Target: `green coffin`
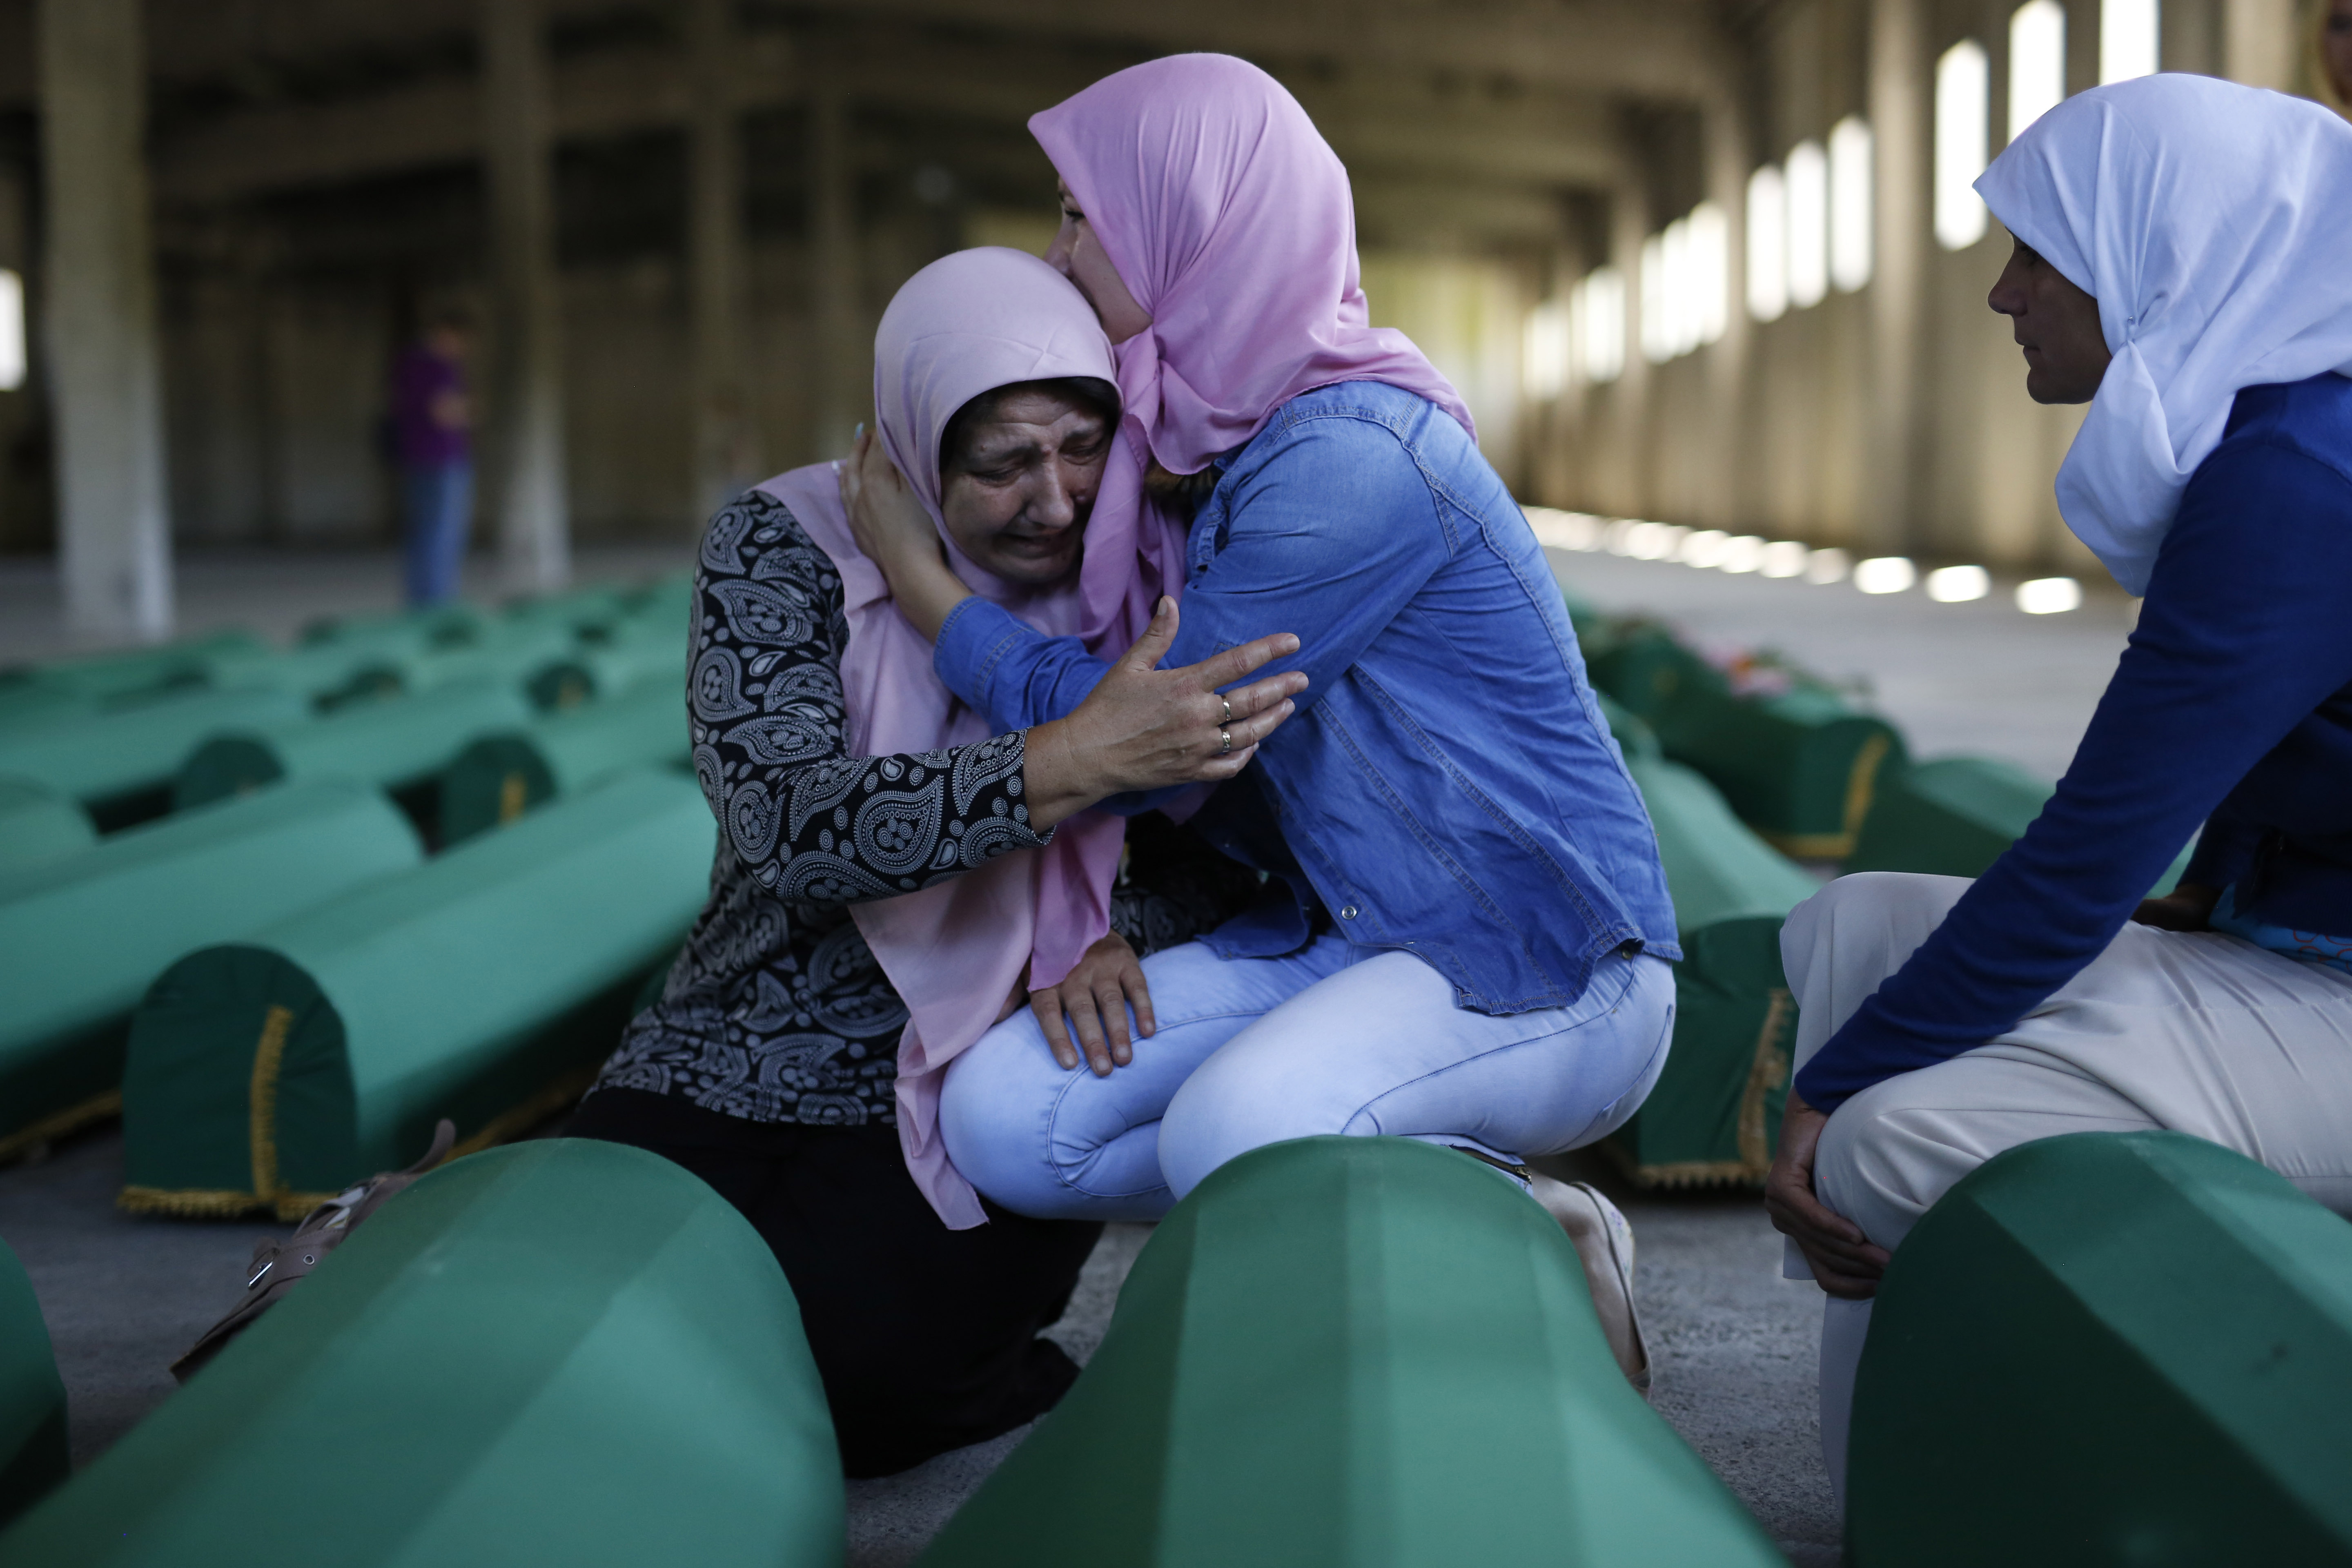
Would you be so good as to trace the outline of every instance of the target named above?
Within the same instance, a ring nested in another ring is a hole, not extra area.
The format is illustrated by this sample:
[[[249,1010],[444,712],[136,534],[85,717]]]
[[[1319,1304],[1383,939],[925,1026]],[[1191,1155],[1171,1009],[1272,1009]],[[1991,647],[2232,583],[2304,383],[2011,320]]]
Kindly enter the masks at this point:
[[[2016,1564],[2022,1568],[2137,1568],[2143,1564],[2352,1564],[2352,1227],[2270,1171],[2218,1146],[2177,1133],[2074,1134],[2024,1145],[1988,1163],[1937,1202],[1902,1243],[1881,1287],[1857,1380],[1849,1464],[1849,1561],[1872,1568]]]
[[[686,761],[691,750],[682,679],[644,685],[620,697],[543,718],[518,730],[484,736],[470,743],[441,774],[440,827],[444,842],[453,844],[511,820],[548,800],[573,794],[630,766]]]
[[[1989,758],[1962,756],[1915,763],[1882,784],[1861,832],[1854,855],[1842,867],[1844,872],[1885,870],[1978,878],[2031,826],[2054,791],[2054,785],[2007,763]],[[2151,889],[2152,896],[2169,892],[2185,870],[2195,846],[2191,840]]]
[[[100,806],[141,793],[167,791],[183,760],[207,736],[224,730],[300,721],[308,713],[308,702],[295,692],[261,689],[217,690],[198,689],[133,707],[56,721],[0,734],[0,772],[35,779],[87,804]]]
[[[603,629],[539,667],[530,679],[529,689],[535,705],[543,710],[563,710],[593,700],[609,700],[646,684],[661,684],[682,692],[688,663],[689,639],[683,620],[664,616],[658,626],[636,620]]]
[[[331,710],[356,700],[396,694],[404,689],[397,664],[362,646],[329,642],[300,645],[290,649],[250,648],[229,650],[208,658],[213,685],[219,687],[264,687],[295,692],[317,710]]]
[[[265,726],[225,728],[191,750],[173,783],[173,800],[175,810],[229,797],[279,781],[335,777],[359,778],[384,789],[398,789],[436,777],[475,736],[523,724],[530,715],[529,704],[512,682],[479,680],[404,698],[356,704],[320,717],[293,719]]]
[[[393,654],[426,648],[465,646],[476,642],[490,617],[477,606],[460,602],[423,608],[360,616],[330,617],[312,622],[302,630],[299,646],[334,644]]]
[[[1608,1149],[1640,1184],[1670,1185],[1760,1181],[1769,1169],[1790,1069],[1795,1008],[1783,976],[1777,938],[1788,911],[1819,890],[1819,884],[1748,829],[1706,779],[1681,764],[1629,755],[1628,764],[1644,797],[1657,837],[1685,956],[1676,967],[1676,1018],[1667,1065],[1642,1110],[1606,1142]]]
[[[385,1205],[295,1290],[114,1447],[0,1539],[0,1560],[112,1568],[838,1568],[845,1549],[844,1491],[831,1424],[791,1290],[770,1250],[736,1210],[686,1171],[649,1152],[595,1141],[546,1140],[476,1155],[444,1166]]]
[[[919,1561],[924,1568],[1304,1568],[1543,1564],[1549,1568],[1730,1568],[1782,1562],[1760,1531],[1702,1462],[1622,1379],[1598,1325],[1577,1257],[1556,1224],[1509,1181],[1465,1155],[1404,1139],[1326,1137],[1277,1144],[1240,1157],[1211,1175],[1162,1221],[1124,1284],[1107,1338],[1068,1395],[953,1519]]]
[[[126,1022],[151,980],[196,947],[245,936],[358,886],[418,866],[421,849],[406,820],[379,793],[359,784],[335,780],[271,791],[130,829],[77,855],[0,874],[0,945],[9,1005],[0,1009],[0,1160],[116,1108]]]
[[[65,793],[34,780],[0,773],[0,873],[51,860],[91,847],[98,837],[87,814]]]
[[[4,1242],[0,1242],[0,1526],[5,1523],[69,1475],[66,1395],[53,1356],[51,1343],[38,1301],[20,1262]]]
[[[98,701],[174,687],[203,685],[210,679],[209,658],[226,651],[257,649],[264,646],[247,631],[228,629],[152,647],[23,664],[0,672],[0,699],[26,688],[41,688]]]
[[[483,1146],[526,1129],[576,1095],[613,1047],[645,973],[671,955],[705,900],[714,822],[693,779],[666,769],[628,773],[443,854],[405,875],[378,883],[230,944],[191,953],[157,978],[132,1019],[123,1082],[125,1206],[142,1212],[207,1216],[270,1207],[288,1218],[367,1173],[407,1165],[426,1148],[438,1118],[456,1121],[463,1148]]]

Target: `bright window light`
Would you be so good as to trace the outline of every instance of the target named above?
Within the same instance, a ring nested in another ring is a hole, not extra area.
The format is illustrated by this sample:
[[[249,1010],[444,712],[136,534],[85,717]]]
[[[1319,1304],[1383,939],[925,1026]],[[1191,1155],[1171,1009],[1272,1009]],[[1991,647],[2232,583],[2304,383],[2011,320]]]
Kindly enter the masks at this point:
[[[2016,591],[2015,601],[2020,611],[2032,615],[2068,613],[2080,607],[2083,596],[2079,583],[2071,577],[2061,576],[2031,580],[2020,584]]]
[[[1762,552],[1759,574],[1766,578],[1783,579],[1797,577],[1804,574],[1808,566],[1809,548],[1801,542],[1790,541],[1778,541],[1766,545]]]
[[[1988,210],[1971,186],[1986,166],[1989,110],[1989,70],[1986,51],[1971,38],[1954,45],[1942,55],[1937,67],[1934,182],[1934,230],[1940,244],[1947,249],[1962,250],[1982,239],[1988,228]]]
[[[1625,362],[1626,316],[1622,273],[1614,268],[1605,267],[1594,269],[1577,284],[1570,293],[1570,330],[1573,342],[1572,356],[1589,380],[1600,384],[1613,382],[1622,374]]]
[[[16,391],[23,385],[27,369],[24,300],[21,276],[13,270],[0,268],[0,391]]]
[[[1748,184],[1746,292],[1748,312],[1756,321],[1768,323],[1784,314],[1789,307],[1785,182],[1778,166],[1767,165],[1754,171]]]
[[[1722,531],[1710,529],[1694,531],[1684,540],[1678,558],[1690,566],[1700,569],[1711,569],[1719,563],[1724,546],[1729,536]]]
[[[1525,331],[1523,377],[1527,395],[1539,402],[1557,399],[1566,387],[1570,368],[1570,313],[1565,303],[1556,300],[1538,306],[1529,313]]]
[[[1688,214],[1690,281],[1693,291],[1698,345],[1717,342],[1727,328],[1730,306],[1729,239],[1727,221],[1721,208],[1712,202],[1702,202]]]
[[[1757,571],[1761,565],[1767,542],[1759,536],[1747,535],[1729,538],[1723,544],[1717,568],[1728,574],[1743,574]]]
[[[1880,595],[1904,592],[1913,586],[1916,579],[1916,568],[1908,559],[1901,557],[1881,557],[1864,560],[1853,566],[1852,575],[1855,587],[1864,594]]]
[[[1808,558],[1804,574],[1807,582],[1816,584],[1829,584],[1843,581],[1848,576],[1850,570],[1849,557],[1843,550],[1832,547],[1813,550]]]
[[[1929,599],[1941,603],[1968,602],[1982,598],[1990,591],[1990,574],[1980,565],[1969,564],[1947,567],[1929,572],[1925,580],[1925,590]]]
[[[2100,31],[2100,78],[2102,85],[2154,74],[2158,68],[2160,29],[2159,0],[2102,0]]]
[[[1663,316],[1663,339],[1668,358],[1685,355],[1698,344],[1699,334],[1695,262],[1688,216],[1671,222],[1660,236],[1664,285]]]
[[[1662,363],[1671,356],[1665,283],[1664,235],[1653,235],[1644,241],[1640,257],[1639,290],[1639,341],[1643,357],[1652,363]]]
[[[2055,0],[2030,0],[2013,12],[2010,23],[2008,110],[2008,139],[2013,141],[2042,114],[2057,105],[2065,97],[2065,13]]]
[[[1828,169],[1826,157],[1820,144],[1807,140],[1790,150],[1785,161],[1788,254],[1786,272],[1790,303],[1799,310],[1818,304],[1827,292]]]
[[[1602,525],[1601,519],[1588,514],[1531,505],[1522,509],[1539,544],[1546,547],[1578,552],[1591,552],[1599,547]]]
[[[1620,552],[1637,560],[1663,561],[1675,559],[1688,531],[1686,528],[1653,521],[1636,521],[1626,531]]]
[[[1839,121],[1831,132],[1828,147],[1829,196],[1829,233],[1828,268],[1832,283],[1842,292],[1855,292],[1869,284],[1873,267],[1872,201],[1873,136],[1867,122],[1851,114]]]

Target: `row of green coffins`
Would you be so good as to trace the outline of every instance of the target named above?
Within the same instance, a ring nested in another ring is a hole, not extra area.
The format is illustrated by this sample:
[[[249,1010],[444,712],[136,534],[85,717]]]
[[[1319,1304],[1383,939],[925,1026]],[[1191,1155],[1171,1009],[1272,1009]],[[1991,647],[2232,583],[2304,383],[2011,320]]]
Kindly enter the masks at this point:
[[[41,1310],[25,1270],[5,1241],[0,1241],[0,1527],[66,1477],[69,1470],[66,1397]]]
[[[646,595],[631,615],[574,624],[551,615],[502,616],[461,642],[435,641],[433,626],[474,624],[449,613],[414,615],[326,636],[283,653],[240,643],[211,652],[206,679],[137,689],[125,695],[89,702],[29,680],[0,689],[0,773],[33,779],[75,797],[106,826],[120,826],[170,808],[176,774],[201,743],[216,737],[260,737],[265,751],[280,736],[300,736],[305,721],[350,719],[355,726],[325,745],[345,746],[344,735],[370,730],[376,703],[354,704],[352,698],[400,696],[480,705],[492,690],[518,713],[498,716],[499,725],[520,721],[521,703],[536,710],[561,710],[643,683],[683,680],[688,618],[671,593]],[[423,713],[374,720],[376,731],[439,735],[449,721]],[[422,767],[412,746],[385,760],[404,767]],[[9,721],[10,696],[39,700]],[[248,755],[234,770],[240,783],[257,765]],[[471,736],[449,736],[448,752]],[[607,593],[597,603],[622,602]]]
[[[209,1568],[278,1563],[391,1568],[688,1563],[702,1568],[836,1568],[844,1552],[844,1487],[826,1405],[788,1285],[770,1249],[733,1206],[680,1167],[646,1152],[604,1142],[549,1139],[457,1159],[392,1200],[167,1403],[0,1538],[0,1559],[14,1563]]]
[[[353,1565],[530,1563],[814,1565],[841,1560],[843,1488],[823,1394],[773,1255],[730,1205],[673,1165],[632,1148],[556,1139],[456,1161],[394,1200],[179,1395],[0,1540],[11,1560],[198,1567],[254,1560],[256,1529],[299,1545],[300,1561]],[[1739,1568],[1780,1561],[1753,1520],[1619,1373],[1591,1305],[1580,1264],[1556,1224],[1503,1176],[1448,1149],[1384,1138],[1304,1140],[1252,1152],[1215,1173],[1160,1226],[1125,1284],[1106,1341],[1069,1395],[931,1545],[926,1563],[1223,1568],[1532,1562],[1629,1568]]]
[[[269,1209],[289,1219],[368,1173],[415,1160],[442,1117],[457,1122],[463,1150],[509,1136],[575,1097],[612,1047],[648,972],[675,951],[704,900],[715,830],[695,780],[671,768],[628,772],[425,862],[232,941],[188,953],[156,976],[130,1020],[121,1091],[125,1208],[195,1217]]]
[[[2074,1134],[2027,1144],[1987,1163],[1937,1203],[1898,1247],[1877,1294],[1855,1388],[1848,1463],[1848,1561],[1867,1568],[2138,1568],[2147,1564],[2352,1564],[2352,1228],[2273,1172],[2216,1145],[2174,1132]]]

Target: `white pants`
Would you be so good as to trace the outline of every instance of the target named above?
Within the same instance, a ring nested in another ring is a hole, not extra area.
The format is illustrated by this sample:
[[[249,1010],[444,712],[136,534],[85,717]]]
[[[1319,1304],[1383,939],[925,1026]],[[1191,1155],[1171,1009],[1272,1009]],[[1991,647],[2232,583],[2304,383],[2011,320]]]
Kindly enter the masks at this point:
[[[1281,958],[1223,960],[1195,942],[1143,960],[1158,1026],[1152,1037],[1133,1037],[1133,1062],[1104,1077],[1057,1064],[1026,1008],[999,1024],[950,1067],[940,1103],[940,1133],[956,1168],[985,1195],[1015,1213],[1041,1218],[1154,1220],[1226,1160],[1272,1142],[1317,1134],[1399,1135],[1473,1147],[1508,1159],[1562,1151],[1601,1139],[1633,1116],[1664,1067],[1675,1007],[1672,967],[1654,955],[1605,958],[1576,1004],[1501,1016],[1458,1007],[1449,981],[1412,953],[1357,948],[1334,933]]]
[[[2219,932],[2181,933],[2127,924],[2103,953],[2009,1033],[1957,1058],[1883,1081],[1841,1104],[1826,1124],[1814,1169],[1817,1195],[1890,1251],[1940,1195],[1987,1160],[2024,1142],[2072,1131],[2170,1130],[2207,1139],[2266,1165],[2333,1210],[2352,1216],[2352,974],[2296,962]],[[1800,1068],[1927,937],[1971,883],[1959,878],[1861,872],[1837,880],[1792,912],[1780,937],[1785,971],[1801,1010],[1794,1055]],[[1824,1309],[1821,1373],[1822,1450],[1841,1501],[1853,1381],[1872,1303],[1829,1299]],[[1792,1242],[1788,1248],[1790,1278],[1811,1277]]]

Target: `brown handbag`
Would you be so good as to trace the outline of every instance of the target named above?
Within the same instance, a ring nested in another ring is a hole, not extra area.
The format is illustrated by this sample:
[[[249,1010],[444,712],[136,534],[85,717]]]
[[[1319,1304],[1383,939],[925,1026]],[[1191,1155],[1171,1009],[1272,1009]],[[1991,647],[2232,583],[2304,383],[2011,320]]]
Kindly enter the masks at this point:
[[[242,1300],[169,1368],[182,1384],[221,1352],[227,1344],[316,1268],[322,1258],[381,1205],[446,1159],[455,1142],[455,1124],[446,1118],[438,1122],[431,1146],[420,1160],[404,1171],[377,1174],[347,1189],[309,1212],[284,1243],[266,1237],[256,1244]]]

